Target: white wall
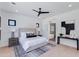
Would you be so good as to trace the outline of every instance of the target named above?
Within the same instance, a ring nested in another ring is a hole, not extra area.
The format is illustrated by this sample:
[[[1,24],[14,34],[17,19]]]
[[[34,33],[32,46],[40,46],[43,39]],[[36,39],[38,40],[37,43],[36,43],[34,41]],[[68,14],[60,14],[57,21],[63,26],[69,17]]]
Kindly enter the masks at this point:
[[[79,21],[79,10],[76,10],[66,13],[54,16],[46,18],[47,19],[37,19],[39,20],[32,18],[28,17],[23,15],[10,13],[0,11],[1,21],[2,21],[1,24],[2,30],[1,34],[0,47],[5,46],[9,45],[8,44],[8,39],[11,35],[10,28],[8,25],[8,19],[15,19],[16,21],[16,27],[15,27],[17,31],[19,29],[17,28],[25,27],[29,28],[27,27],[35,28],[36,21],[37,22],[39,22],[41,27],[40,30],[41,30],[41,34],[44,34],[42,35],[48,38],[49,34],[48,36],[49,33],[48,32],[49,28],[48,30],[49,25],[48,25],[50,21],[54,23],[56,23],[56,35],[58,36],[61,31],[61,21],[68,20],[75,20],[75,36],[79,37],[79,32],[78,34],[79,30],[79,25],[78,27],[79,23],[78,25]],[[63,39],[65,40],[61,40],[61,44],[65,44],[73,47],[76,47],[76,42],[75,41],[67,40]],[[18,36],[17,33],[16,31],[16,36]],[[56,38],[57,40],[57,37]]]
[[[37,20],[33,18],[28,17],[23,15],[11,13],[0,11],[1,21],[1,25],[2,31],[1,29],[1,34],[0,47],[7,46],[8,44],[8,40],[11,36],[11,31],[10,33],[11,27],[8,26],[8,19],[12,19],[16,20],[16,27],[13,27],[16,29],[16,33],[15,34],[17,38],[18,34],[18,28],[24,28],[22,27],[31,28],[35,28],[35,27]]]
[[[74,32],[75,32],[73,37],[78,37],[79,39],[79,10],[76,10],[72,11],[62,14],[50,17],[47,18],[42,20],[42,34],[46,37],[48,38],[49,34],[48,36],[48,25],[49,21],[54,22],[52,23],[56,23],[56,34],[58,37],[60,32],[61,34],[61,21],[63,21],[67,20],[65,21],[70,20],[74,20],[75,22],[75,28]],[[64,44],[69,46],[76,47],[76,41],[64,39],[65,40],[61,40],[61,44]],[[74,34],[72,32],[70,36]],[[57,40],[57,37],[56,38]]]

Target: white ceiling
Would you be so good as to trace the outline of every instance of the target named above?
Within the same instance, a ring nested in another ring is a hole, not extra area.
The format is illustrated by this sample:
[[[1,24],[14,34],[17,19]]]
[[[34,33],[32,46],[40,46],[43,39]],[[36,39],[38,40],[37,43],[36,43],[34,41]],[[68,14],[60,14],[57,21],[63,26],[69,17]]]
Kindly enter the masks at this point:
[[[13,6],[11,3],[12,2],[0,2],[0,9],[7,12],[17,13],[25,15],[31,17],[37,17],[37,13],[32,10],[33,9],[38,10],[38,8],[42,8],[42,11],[48,11],[51,13],[47,14],[41,14],[40,17],[46,17],[52,15],[56,15],[62,13],[68,12],[76,9],[79,9],[79,2],[16,2],[16,5]],[[68,7],[69,4],[73,5],[71,6],[73,7]],[[18,12],[15,11],[18,10]]]

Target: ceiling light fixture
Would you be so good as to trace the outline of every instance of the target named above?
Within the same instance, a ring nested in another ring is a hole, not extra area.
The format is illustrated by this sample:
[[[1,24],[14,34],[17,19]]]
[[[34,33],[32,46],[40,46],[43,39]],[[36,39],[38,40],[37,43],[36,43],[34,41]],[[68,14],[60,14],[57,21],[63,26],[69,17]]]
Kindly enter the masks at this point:
[[[72,4],[69,4],[68,7],[72,7]]]

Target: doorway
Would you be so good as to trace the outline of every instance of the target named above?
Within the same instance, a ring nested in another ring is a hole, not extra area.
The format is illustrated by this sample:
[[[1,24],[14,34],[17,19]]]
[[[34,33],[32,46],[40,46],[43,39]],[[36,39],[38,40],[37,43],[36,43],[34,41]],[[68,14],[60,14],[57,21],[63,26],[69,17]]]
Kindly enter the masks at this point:
[[[50,23],[50,40],[52,41],[56,41],[56,23]]]
[[[0,41],[1,39],[1,15],[0,17]]]

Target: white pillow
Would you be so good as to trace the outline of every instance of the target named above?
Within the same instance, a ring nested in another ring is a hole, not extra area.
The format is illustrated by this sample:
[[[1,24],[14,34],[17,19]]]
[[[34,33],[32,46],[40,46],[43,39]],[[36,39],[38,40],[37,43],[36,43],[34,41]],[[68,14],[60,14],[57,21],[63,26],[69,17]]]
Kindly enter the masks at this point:
[[[35,32],[25,32],[28,34],[32,33],[33,34]]]
[[[22,38],[26,38],[26,32],[21,32],[21,36]]]
[[[27,37],[26,34],[31,34],[29,33],[34,34],[33,32],[21,32],[21,38],[26,38]]]

